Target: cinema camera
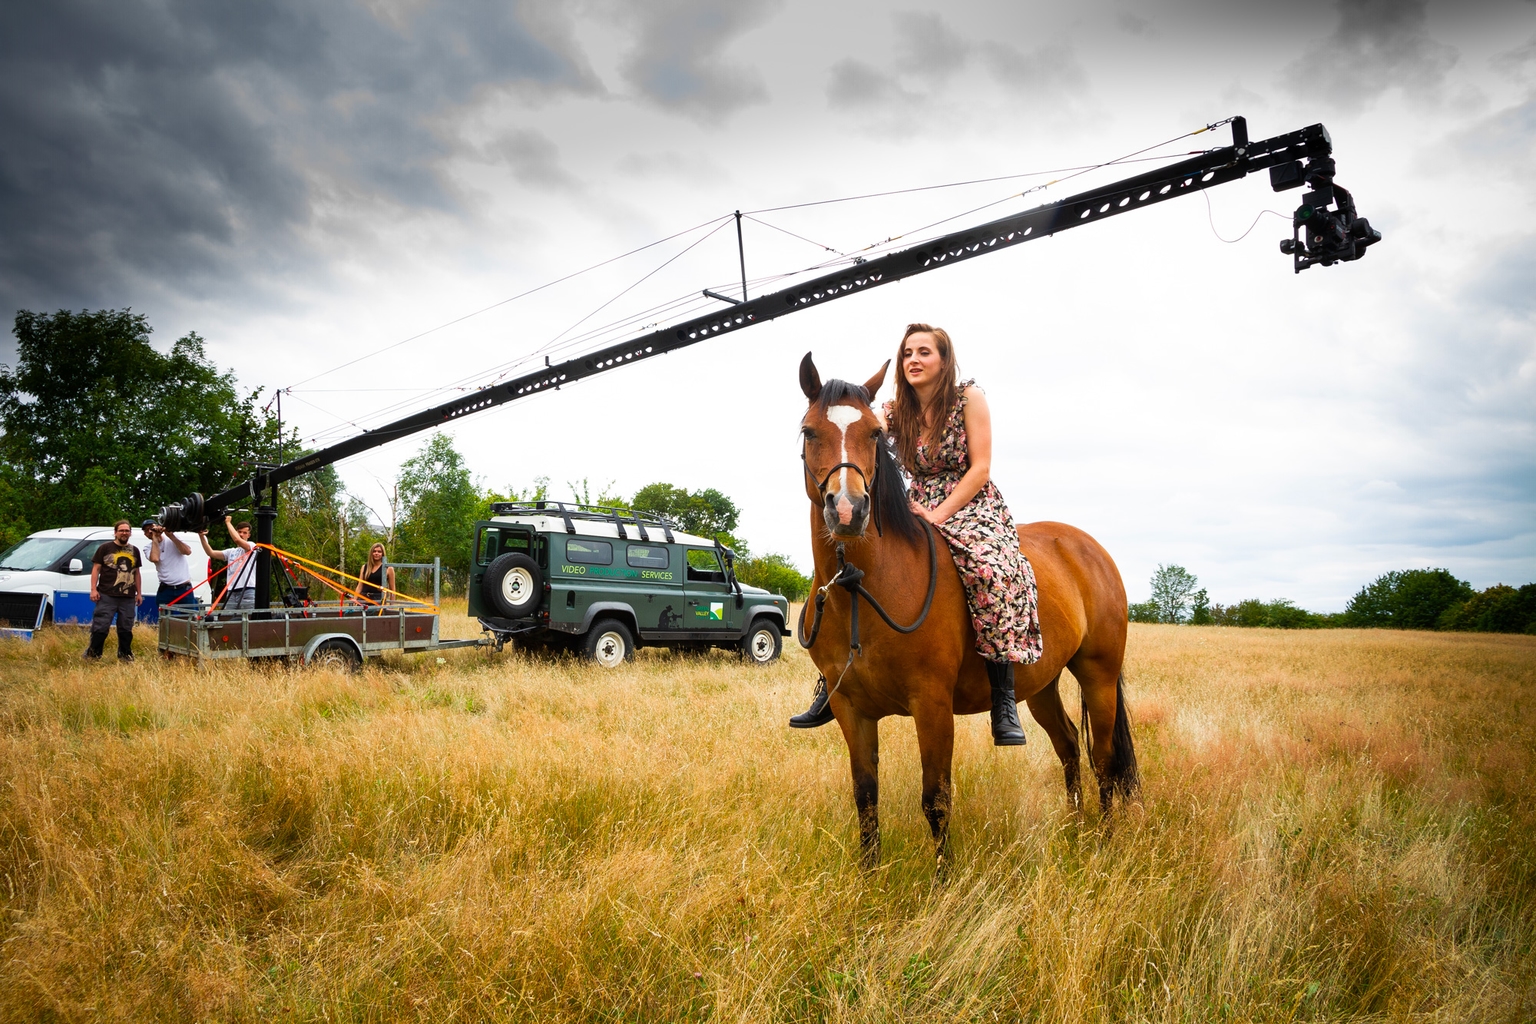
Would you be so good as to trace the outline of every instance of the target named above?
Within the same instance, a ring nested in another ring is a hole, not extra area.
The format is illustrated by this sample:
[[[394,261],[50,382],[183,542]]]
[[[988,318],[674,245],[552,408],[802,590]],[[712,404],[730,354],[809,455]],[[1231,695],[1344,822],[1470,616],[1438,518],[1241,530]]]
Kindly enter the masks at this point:
[[[1293,237],[1280,242],[1280,252],[1293,256],[1294,273],[1316,264],[1330,266],[1336,262],[1352,261],[1361,258],[1368,247],[1381,240],[1381,233],[1371,227],[1367,219],[1357,215],[1353,199],[1348,190],[1334,183],[1335,163],[1332,157],[1314,156],[1305,163],[1299,160],[1274,165],[1270,169],[1271,187],[1278,192],[1306,185],[1312,190],[1304,194],[1293,216]]]

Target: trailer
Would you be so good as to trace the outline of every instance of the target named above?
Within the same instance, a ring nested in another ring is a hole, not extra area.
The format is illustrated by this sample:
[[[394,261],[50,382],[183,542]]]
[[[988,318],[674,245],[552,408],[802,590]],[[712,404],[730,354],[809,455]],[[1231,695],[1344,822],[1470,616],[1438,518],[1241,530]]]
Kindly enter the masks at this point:
[[[364,659],[395,651],[418,653],[491,645],[491,638],[441,639],[437,610],[421,606],[399,606],[363,609],[334,604],[301,607],[221,611],[165,609],[159,620],[158,648],[162,653],[204,661],[231,659],[278,658],[305,665],[332,666],[353,670],[361,666]]]

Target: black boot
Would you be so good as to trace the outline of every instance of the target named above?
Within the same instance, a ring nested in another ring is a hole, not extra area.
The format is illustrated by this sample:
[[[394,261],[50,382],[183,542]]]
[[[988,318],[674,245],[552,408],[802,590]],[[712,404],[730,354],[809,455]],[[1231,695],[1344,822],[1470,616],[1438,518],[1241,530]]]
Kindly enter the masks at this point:
[[[1013,665],[1009,663],[995,663],[987,660],[986,667],[991,687],[991,728],[995,746],[1025,745],[1026,739],[1019,718],[1016,704]]]
[[[789,727],[799,729],[807,729],[819,727],[835,720],[830,708],[825,676],[819,676],[814,689],[811,704],[806,711],[789,719]]]

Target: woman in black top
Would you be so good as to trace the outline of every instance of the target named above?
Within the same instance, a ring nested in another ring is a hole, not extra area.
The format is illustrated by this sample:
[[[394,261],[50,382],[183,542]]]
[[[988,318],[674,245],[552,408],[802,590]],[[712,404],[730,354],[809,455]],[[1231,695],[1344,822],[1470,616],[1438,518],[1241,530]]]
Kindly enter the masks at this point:
[[[367,562],[360,575],[362,582],[358,591],[368,602],[378,605],[383,604],[386,596],[385,591],[396,591],[395,569],[385,564],[385,549],[383,544],[376,542],[370,550]]]

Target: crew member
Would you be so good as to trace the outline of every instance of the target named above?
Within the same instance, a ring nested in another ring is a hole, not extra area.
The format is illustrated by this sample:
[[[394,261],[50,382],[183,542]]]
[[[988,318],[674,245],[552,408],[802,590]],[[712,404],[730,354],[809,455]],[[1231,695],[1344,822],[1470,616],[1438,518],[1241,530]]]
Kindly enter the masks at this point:
[[[99,547],[92,559],[90,595],[95,607],[90,630],[89,646],[83,657],[89,660],[101,659],[106,638],[115,617],[118,637],[118,661],[132,662],[132,633],[138,605],[142,602],[141,557],[139,550],[130,543],[131,523],[127,520],[119,520],[114,527],[114,538]]]
[[[195,599],[189,595],[193,587],[188,559],[193,550],[173,532],[168,531],[152,519],[147,519],[142,526],[148,540],[148,560],[156,567],[158,579],[157,602],[162,612],[180,599],[180,607],[195,606]]]
[[[217,551],[209,545],[206,529],[199,532],[201,543],[209,558],[225,561],[228,568],[228,593],[223,607],[228,610],[255,609],[255,577],[257,561],[256,546],[250,542],[251,525],[248,521],[233,525],[230,516],[226,515],[224,521],[226,529],[235,546]]]

